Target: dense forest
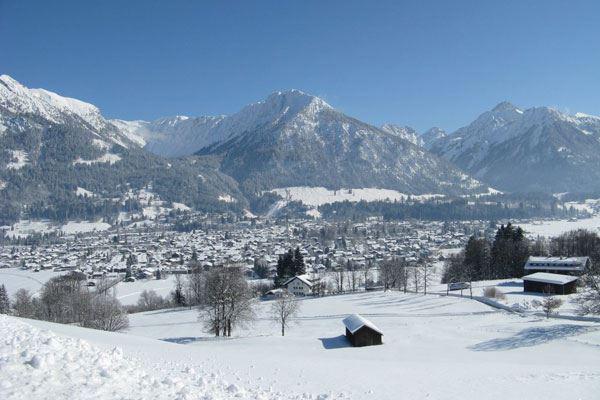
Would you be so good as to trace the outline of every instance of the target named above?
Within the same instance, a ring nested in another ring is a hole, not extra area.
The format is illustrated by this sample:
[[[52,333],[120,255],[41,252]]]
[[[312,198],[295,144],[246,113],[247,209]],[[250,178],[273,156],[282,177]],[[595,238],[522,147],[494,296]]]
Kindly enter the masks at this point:
[[[486,220],[517,219],[547,217],[573,217],[579,213],[573,209],[563,209],[559,207],[557,199],[550,196],[526,195],[495,196],[484,201],[479,200],[471,201],[462,198],[450,200],[434,200],[426,202],[391,202],[387,201],[367,202],[344,202],[324,205],[318,208],[324,218],[360,220],[370,216],[380,216],[387,220],[421,219],[426,220]]]

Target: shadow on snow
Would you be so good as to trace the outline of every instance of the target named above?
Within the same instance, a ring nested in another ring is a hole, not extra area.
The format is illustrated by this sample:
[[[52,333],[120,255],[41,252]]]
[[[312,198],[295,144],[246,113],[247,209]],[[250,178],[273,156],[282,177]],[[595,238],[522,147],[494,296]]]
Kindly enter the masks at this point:
[[[347,339],[345,335],[339,335],[339,336],[327,338],[319,338],[324,348],[328,350],[335,349],[350,347],[350,343]]]
[[[525,329],[510,337],[494,339],[479,343],[469,347],[472,351],[498,351],[511,350],[519,348],[536,346],[556,340],[578,335],[598,330],[600,328],[583,325],[578,325],[562,324],[549,327],[538,327]]]

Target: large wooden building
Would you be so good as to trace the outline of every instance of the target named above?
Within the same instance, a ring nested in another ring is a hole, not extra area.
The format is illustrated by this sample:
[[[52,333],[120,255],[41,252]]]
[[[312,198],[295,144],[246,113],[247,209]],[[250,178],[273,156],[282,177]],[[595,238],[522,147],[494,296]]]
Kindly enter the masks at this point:
[[[576,276],[555,274],[542,272],[536,272],[536,273],[529,275],[523,277],[524,289],[525,292],[533,292],[562,295],[576,293],[577,291],[577,283],[578,279]]]
[[[370,321],[357,314],[354,314],[347,317],[342,321],[346,329],[346,336],[350,343],[355,347],[359,347],[382,344],[382,332]]]
[[[527,261],[524,267],[526,273],[543,272],[559,274],[576,275],[582,275],[589,266],[590,262],[589,257],[538,257],[530,256]]]

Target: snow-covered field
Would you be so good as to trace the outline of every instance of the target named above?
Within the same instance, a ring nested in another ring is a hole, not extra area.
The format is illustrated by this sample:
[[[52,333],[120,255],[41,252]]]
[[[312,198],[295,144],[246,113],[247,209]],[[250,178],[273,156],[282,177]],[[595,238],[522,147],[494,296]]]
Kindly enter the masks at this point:
[[[279,328],[268,319],[269,302],[260,302],[257,322],[236,332],[237,337],[216,339],[204,333],[195,310],[163,310],[130,315],[131,327],[126,334],[107,333],[69,326],[0,316],[0,399],[82,398],[191,399],[399,399],[596,399],[600,386],[600,324],[517,316],[463,298],[378,292],[301,300],[301,313],[284,337],[279,336]],[[384,332],[383,345],[361,348],[350,348],[343,335],[344,329],[341,321],[345,315],[358,312],[373,322]]]
[[[361,188],[332,190],[322,187],[288,187],[286,188],[277,188],[270,191],[277,194],[288,200],[295,201],[299,201],[308,206],[318,207],[324,204],[347,201],[353,202],[366,201],[381,201],[385,200],[394,201],[406,200],[410,196],[395,190],[374,188]],[[410,197],[415,200],[425,200],[438,197],[444,197],[443,195],[437,194],[426,194],[424,195],[414,195]]]
[[[566,220],[558,220],[540,221],[532,223],[518,224],[524,230],[528,236],[533,237],[542,236],[549,237],[553,237],[572,230],[581,229],[585,229],[600,233],[600,215],[596,215],[592,217],[580,219],[574,221]]]
[[[158,294],[164,297],[168,297],[173,290],[175,285],[175,279],[174,275],[167,275],[166,279],[156,280],[157,279],[137,280],[134,282],[121,282],[116,285],[116,297],[123,305],[132,305],[136,304],[142,291],[147,290],[153,290]]]
[[[27,237],[32,234],[36,234],[38,233],[42,234],[47,233],[54,231],[53,227],[51,222],[47,220],[21,220],[16,223],[12,225],[10,229],[6,231],[5,236],[9,237],[20,238]]]
[[[81,158],[76,159],[78,160],[73,161],[73,165],[82,164],[89,165],[99,163],[104,163],[113,164],[121,160],[121,158],[119,155],[110,153],[105,153],[105,154],[95,159],[91,160],[85,160]]]
[[[66,234],[86,233],[96,231],[104,231],[110,229],[110,224],[100,221],[70,221],[62,225],[57,225],[50,221],[46,220],[21,220],[11,226],[5,233],[5,237],[20,238],[24,238],[34,234],[46,234],[60,231]]]
[[[0,270],[0,284],[4,284],[7,289],[10,296],[13,296],[19,289],[23,288],[28,290],[33,294],[38,293],[44,284],[52,278],[69,272],[54,272],[50,270],[42,270],[38,272],[34,272],[31,270],[22,270],[19,268],[5,268]],[[154,279],[142,280],[137,280],[134,282],[120,282],[115,287],[115,295],[123,305],[131,305],[136,304],[142,291],[147,290],[153,290],[162,296],[167,297],[174,288],[174,275],[167,275],[166,279],[158,280]]]
[[[472,282],[473,287],[472,292],[474,297],[484,297],[484,292],[485,288],[494,287],[505,295],[503,298],[489,299],[493,302],[512,309],[517,312],[529,315],[535,314],[542,315],[542,310],[533,304],[534,301],[542,301],[545,295],[541,294],[523,291],[523,280],[515,278],[513,279],[508,279]],[[561,295],[557,297],[563,301],[561,306],[557,309],[559,315],[571,318],[579,318],[577,298],[581,293],[577,293],[569,295]],[[432,293],[445,294],[448,286],[444,284],[435,284],[430,286],[429,291]],[[462,295],[466,297],[470,294],[468,289],[464,289]],[[450,292],[454,295],[461,295],[460,290]],[[580,287],[579,291],[583,290]]]
[[[111,225],[107,223],[99,221],[94,222],[86,221],[82,221],[78,222],[74,221],[70,221],[61,227],[61,231],[67,234],[84,233],[96,231],[104,231],[110,229]]]
[[[129,333],[181,344],[192,359],[202,359],[206,368],[219,371],[228,380],[243,379],[246,387],[270,387],[277,391],[317,393],[343,393],[352,399],[456,399],[545,399],[562,398],[595,399],[600,386],[600,325],[592,323],[550,320],[533,316],[525,317],[496,310],[468,299],[380,292],[302,300],[302,313],[285,337],[278,336],[278,327],[267,318],[268,302],[261,303],[258,322],[238,332],[237,338],[216,340],[204,333],[195,310],[178,310],[149,312],[132,315]],[[344,330],[341,320],[347,314],[358,312],[369,318],[384,332],[383,346],[351,348],[343,336]]]
[[[29,290],[32,294],[36,294],[49,279],[58,276],[65,272],[54,272],[50,270],[42,270],[38,272],[34,272],[30,270],[22,270],[18,268],[4,268],[0,270],[0,284],[4,284],[8,292],[11,297],[21,288]]]

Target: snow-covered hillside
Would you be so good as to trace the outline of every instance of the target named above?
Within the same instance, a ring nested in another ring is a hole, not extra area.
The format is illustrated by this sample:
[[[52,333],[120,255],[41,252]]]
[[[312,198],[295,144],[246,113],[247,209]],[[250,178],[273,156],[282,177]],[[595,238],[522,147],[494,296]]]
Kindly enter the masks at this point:
[[[196,310],[179,309],[148,312],[130,315],[131,328],[123,335],[51,323],[0,316],[0,399],[48,399],[121,397],[127,399],[229,399],[397,399],[399,395],[411,399],[516,399],[541,400],[571,398],[595,400],[600,386],[600,329],[594,323],[521,316],[494,309],[466,298],[378,292],[300,300],[301,312],[282,338],[278,326],[267,319],[270,302],[260,302],[256,323],[236,332],[237,337],[216,339],[205,333]],[[343,318],[350,313],[361,313],[383,331],[383,345],[361,348],[350,347],[344,336]]]
[[[178,157],[192,154],[202,148],[222,139],[225,133],[214,133],[224,117],[220,116],[214,117],[200,117],[174,116],[151,121],[134,121],[114,120],[110,121],[120,129],[131,137],[139,138],[138,142],[149,151],[162,156],[171,157]]]
[[[58,124],[66,124],[71,123],[75,120],[83,123],[101,138],[118,145],[127,147],[130,142],[129,136],[124,135],[102,116],[100,110],[94,105],[73,98],[65,97],[44,89],[27,88],[23,85],[8,75],[0,75],[0,133],[10,130],[21,129],[27,129],[28,122],[15,117],[22,116],[33,116]]]
[[[409,141],[414,144],[418,146],[423,146],[424,144],[423,140],[413,128],[406,126],[400,126],[392,124],[385,124],[380,128],[386,132],[397,135],[402,138]]]
[[[188,399],[285,399],[294,397],[265,390],[252,389],[246,390],[240,383],[241,379],[229,382],[223,380],[218,371],[208,371],[197,365],[201,359],[195,360],[184,355],[182,346],[133,336],[129,336],[37,321],[29,321],[0,315],[0,396],[3,400],[42,399],[58,400],[63,399]],[[148,361],[154,356],[163,357],[170,353],[174,354],[166,365]]]
[[[429,149],[433,143],[447,136],[447,133],[442,129],[438,127],[433,127],[428,130],[424,132],[421,136],[422,141],[425,148]]]
[[[132,315],[129,333],[183,344],[191,356],[202,353],[211,369],[229,371],[226,379],[248,373],[250,380],[283,392],[296,388],[308,393],[343,392],[351,399],[397,399],[400,393],[402,398],[415,399],[552,399],[566,397],[592,400],[600,386],[600,331],[597,324],[524,317],[496,310],[477,302],[461,298],[377,292],[301,300],[301,313],[284,337],[279,336],[278,326],[267,319],[270,302],[261,302],[258,311],[258,321],[239,332],[240,337],[228,340],[217,340],[204,333],[196,311],[150,312]],[[363,348],[351,348],[343,336],[344,330],[341,320],[350,313],[361,313],[383,331],[383,345]]]

